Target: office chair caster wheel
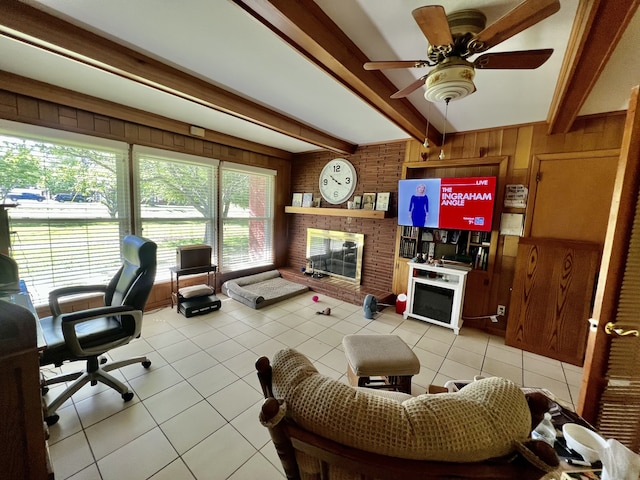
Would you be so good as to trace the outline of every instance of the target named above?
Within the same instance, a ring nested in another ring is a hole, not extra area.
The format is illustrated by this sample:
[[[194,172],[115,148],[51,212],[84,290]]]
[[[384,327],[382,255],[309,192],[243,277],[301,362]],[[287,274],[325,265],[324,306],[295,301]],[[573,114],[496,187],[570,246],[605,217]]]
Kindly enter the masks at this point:
[[[99,362],[101,365],[105,365],[103,364],[107,363],[108,359],[104,356],[99,358]]]
[[[42,386],[41,389],[41,395],[43,396],[47,394],[49,390],[49,387],[45,386]]]
[[[150,368],[151,364],[151,361],[147,360],[142,362],[142,366],[146,369]]]
[[[60,417],[56,414],[55,414],[45,418],[45,421],[48,426],[51,426],[57,423]]]
[[[131,401],[134,396],[135,395],[131,392],[127,392],[123,394],[122,393],[122,397],[125,402]]]

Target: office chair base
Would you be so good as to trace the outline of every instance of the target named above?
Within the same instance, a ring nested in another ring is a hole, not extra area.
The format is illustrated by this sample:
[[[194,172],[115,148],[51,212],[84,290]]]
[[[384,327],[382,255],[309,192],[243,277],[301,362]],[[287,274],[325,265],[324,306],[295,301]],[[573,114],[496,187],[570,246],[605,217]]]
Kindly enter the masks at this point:
[[[141,363],[144,368],[149,368],[152,362],[146,357],[138,357],[115,362],[113,362],[91,371],[81,371],[57,376],[46,380],[41,388],[43,392],[48,391],[48,385],[70,381],[74,382],[56,398],[46,406],[45,413],[45,420],[48,426],[54,425],[59,420],[59,416],[55,413],[59,407],[78,391],[87,383],[94,385],[99,382],[104,384],[118,391],[125,402],[130,401],[134,395],[125,384],[107,372],[128,365],[136,363]]]

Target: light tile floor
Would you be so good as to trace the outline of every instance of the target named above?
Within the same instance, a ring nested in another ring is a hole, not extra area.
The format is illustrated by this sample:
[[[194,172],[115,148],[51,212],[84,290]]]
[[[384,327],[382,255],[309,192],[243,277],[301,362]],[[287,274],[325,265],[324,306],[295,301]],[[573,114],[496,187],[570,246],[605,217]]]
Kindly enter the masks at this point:
[[[470,379],[477,375],[507,377],[521,386],[548,388],[560,399],[571,404],[576,403],[581,377],[580,368],[506,346],[502,338],[464,327],[457,336],[449,329],[410,319],[406,320],[388,307],[373,320],[364,319],[361,307],[320,295],[319,303],[312,302],[311,292],[260,310],[254,310],[221,295],[222,309],[211,314],[187,318],[167,308],[145,314],[142,338],[109,353],[114,360],[145,354],[153,361],[148,371],[138,364],[113,372],[130,385],[135,394],[134,400],[124,403],[118,393],[102,385],[84,387],[58,411],[61,420],[50,428],[50,448],[56,479],[155,479],[283,479],[280,463],[267,431],[257,420],[262,397],[254,366],[255,360],[262,355],[272,356],[279,349],[293,347],[310,357],[321,373],[345,382],[345,359],[341,343],[344,334],[397,334],[413,348],[421,363],[421,373],[413,377],[412,394],[423,394],[429,384],[443,385],[450,379]],[[70,371],[81,367],[78,362],[62,367]],[[327,307],[332,307],[331,316],[317,315]],[[55,395],[58,385],[48,395]]]

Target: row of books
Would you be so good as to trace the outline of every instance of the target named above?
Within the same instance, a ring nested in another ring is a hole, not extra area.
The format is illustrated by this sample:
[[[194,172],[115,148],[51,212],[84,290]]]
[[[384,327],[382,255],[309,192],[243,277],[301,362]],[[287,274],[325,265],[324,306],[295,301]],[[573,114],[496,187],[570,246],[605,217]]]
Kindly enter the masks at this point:
[[[489,252],[488,248],[478,247],[471,247],[469,250],[469,254],[473,259],[473,268],[481,270],[487,270]]]
[[[416,238],[401,238],[400,243],[399,249],[399,253],[400,257],[405,258],[413,258],[416,254]]]

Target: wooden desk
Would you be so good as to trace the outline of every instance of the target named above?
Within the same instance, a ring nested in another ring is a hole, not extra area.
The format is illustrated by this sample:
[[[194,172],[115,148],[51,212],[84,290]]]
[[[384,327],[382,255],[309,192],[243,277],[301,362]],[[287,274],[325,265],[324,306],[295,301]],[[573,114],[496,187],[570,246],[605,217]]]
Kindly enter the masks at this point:
[[[37,317],[24,283],[21,283],[22,288],[20,292],[0,292],[0,403],[3,407],[3,413],[0,417],[0,477],[8,479],[54,479],[47,446],[48,430],[43,418],[43,404],[41,394],[39,362],[40,351],[46,346]]]

